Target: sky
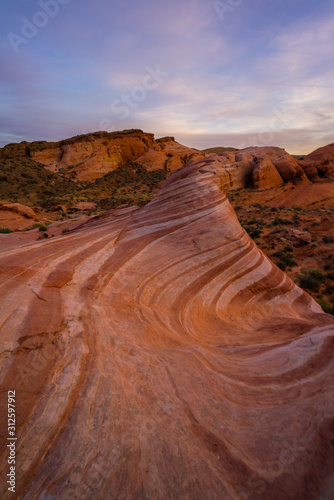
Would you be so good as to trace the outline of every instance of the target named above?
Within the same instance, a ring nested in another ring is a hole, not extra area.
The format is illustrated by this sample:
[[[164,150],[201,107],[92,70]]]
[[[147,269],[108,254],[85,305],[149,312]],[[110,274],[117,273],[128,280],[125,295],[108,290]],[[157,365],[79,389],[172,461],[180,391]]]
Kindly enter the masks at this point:
[[[158,137],[170,135],[183,144],[200,149],[215,146],[230,146],[241,148],[252,146],[279,146],[294,154],[305,154],[334,141],[334,0],[106,0],[2,0],[0,7],[0,146],[14,142],[40,140],[59,140],[77,135],[100,130],[112,131],[136,128],[153,133]]]

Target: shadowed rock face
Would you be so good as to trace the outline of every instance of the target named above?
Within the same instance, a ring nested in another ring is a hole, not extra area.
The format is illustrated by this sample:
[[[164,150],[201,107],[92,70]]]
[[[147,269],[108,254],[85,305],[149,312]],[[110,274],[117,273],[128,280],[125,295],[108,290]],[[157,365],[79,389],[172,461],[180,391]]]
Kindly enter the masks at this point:
[[[31,499],[159,499],[306,499],[333,498],[334,435],[333,318],[323,313],[318,305],[265,257],[240,226],[232,208],[222,192],[226,173],[221,162],[208,159],[176,171],[165,183],[155,199],[143,208],[121,208],[90,220],[65,235],[46,242],[35,242],[0,254],[2,278],[2,402],[8,390],[17,390],[17,482],[18,498]],[[8,466],[6,452],[1,455],[1,498],[9,498],[4,481]],[[6,429],[6,415],[2,412],[1,428]]]

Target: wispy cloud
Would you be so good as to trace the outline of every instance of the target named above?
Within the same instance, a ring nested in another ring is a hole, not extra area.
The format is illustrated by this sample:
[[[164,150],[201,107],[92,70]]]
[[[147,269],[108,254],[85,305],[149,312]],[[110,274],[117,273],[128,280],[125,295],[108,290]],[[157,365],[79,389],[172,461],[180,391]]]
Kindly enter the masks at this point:
[[[110,117],[112,102],[142,83],[146,67],[159,65],[169,76],[136,107],[126,119],[121,120],[119,116],[112,116],[115,128],[139,127],[158,134],[167,133],[201,142],[200,135],[212,146],[212,140],[224,140],[235,146],[250,138],[259,136],[269,130],[274,144],[288,147],[297,152],[303,152],[326,143],[333,129],[334,93],[333,51],[334,37],[333,4],[327,0],[322,0],[315,5],[311,0],[284,0],[278,5],[260,0],[243,2],[221,22],[209,0],[173,0],[163,5],[152,0],[143,0],[140,4],[132,0],[101,0],[98,4],[82,0],[79,4],[73,0],[16,56],[4,36],[0,42],[0,60],[3,70],[0,81],[1,90],[2,146],[11,136],[26,139],[58,139],[88,130],[97,130],[105,117]],[[6,6],[0,24],[3,33],[14,30],[22,16],[31,17],[39,5],[18,0]],[[283,126],[276,127],[272,137],[273,121],[279,113],[290,116]]]

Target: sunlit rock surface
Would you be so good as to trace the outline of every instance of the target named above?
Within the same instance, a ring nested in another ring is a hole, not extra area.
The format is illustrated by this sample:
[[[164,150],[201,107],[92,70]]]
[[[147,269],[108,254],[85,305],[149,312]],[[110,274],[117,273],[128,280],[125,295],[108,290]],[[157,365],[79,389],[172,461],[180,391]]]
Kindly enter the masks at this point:
[[[8,390],[17,390],[17,497],[27,499],[253,499],[334,499],[334,449],[333,318],[323,313],[318,305],[265,257],[240,226],[232,208],[222,192],[226,174],[221,162],[208,159],[174,172],[151,203],[140,209],[124,207],[90,220],[70,232],[47,241],[29,243],[0,254],[1,286],[1,405],[5,408]],[[1,498],[15,498],[6,490],[7,458],[7,414],[1,411]]]

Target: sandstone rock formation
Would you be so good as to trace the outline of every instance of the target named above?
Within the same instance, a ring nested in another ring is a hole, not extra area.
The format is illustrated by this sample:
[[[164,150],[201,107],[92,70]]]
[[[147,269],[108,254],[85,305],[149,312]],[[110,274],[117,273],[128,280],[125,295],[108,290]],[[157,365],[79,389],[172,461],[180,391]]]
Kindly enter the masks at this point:
[[[8,390],[17,390],[17,498],[31,499],[189,499],[311,500],[334,497],[334,413],[333,318],[325,313],[259,250],[240,225],[221,188],[227,178],[223,163],[211,157],[173,173],[152,202],[141,209],[127,206],[94,218],[66,234],[44,242],[34,242],[0,253],[2,299],[1,318],[1,401],[5,402]],[[5,481],[8,469],[5,434],[1,433],[1,499],[11,498]],[[1,411],[1,430],[7,428],[7,415]]]
[[[334,143],[333,143],[320,148],[319,148],[308,155],[304,158],[304,160],[309,161],[329,161],[334,162]]]
[[[197,151],[182,145],[177,142],[171,137],[165,137],[167,138],[158,139],[156,145],[139,157],[136,161],[144,165],[149,170],[163,169],[173,171],[183,167],[191,158],[194,162],[205,157],[205,153]]]
[[[24,229],[31,226],[31,222],[38,219],[33,209],[27,206],[17,203],[9,203],[0,201],[0,227],[4,228],[7,227],[18,230]]]
[[[155,139],[153,134],[145,133],[141,130],[125,130],[120,132],[99,132],[78,136],[55,143],[43,141],[30,143],[10,144],[0,150],[0,158],[27,158],[41,164],[54,173],[59,173],[69,180],[91,182],[130,162],[136,162],[143,165],[149,170],[163,169],[167,171],[174,171],[188,164],[204,158],[213,158],[226,166],[226,189],[242,189],[251,187],[264,189],[279,186],[284,183],[305,184],[334,178],[334,167],[330,160],[333,159],[333,145],[329,145],[309,155],[303,160],[298,160],[281,148],[275,147],[252,147],[241,150],[230,148],[209,148],[208,150],[200,151],[181,145],[172,136]]]
[[[36,151],[31,154],[32,159],[44,164],[53,172],[60,172],[74,180],[87,181],[91,181],[104,175],[110,171],[127,162],[132,161],[149,149],[155,142],[153,134],[145,134],[139,130],[131,130],[129,131],[110,133],[100,133],[84,136],[79,140],[75,140],[75,138],[57,143],[52,147]]]
[[[282,178],[284,182],[292,182],[297,183],[308,184],[309,181],[306,175],[296,159],[287,153],[284,149],[276,147],[253,147],[247,148],[244,151],[251,153],[253,155],[265,155],[272,163],[276,168],[278,172]]]
[[[311,243],[311,234],[307,231],[294,228],[283,227],[282,229],[279,229],[274,233],[272,235],[270,234],[266,237],[268,240],[273,239],[277,239],[278,237],[282,241],[286,243],[292,244],[292,246],[297,247],[301,247],[307,245]]]
[[[251,187],[258,189],[268,189],[279,186],[285,183],[302,184],[309,184],[310,180],[306,172],[310,172],[312,179],[319,181],[319,177],[317,168],[319,164],[313,165],[311,170],[306,171],[307,162],[301,162],[297,160],[283,149],[275,147],[252,147],[237,151],[224,151],[217,156],[211,153],[206,155],[209,158],[219,158],[224,165],[230,181],[225,189],[243,189]],[[321,166],[324,172],[322,176],[326,178],[325,167]]]
[[[30,207],[17,203],[13,203],[1,202],[0,200],[0,210],[13,212],[23,217],[31,219],[36,219],[36,215],[33,209]]]
[[[252,174],[253,184],[254,188],[270,188],[282,185],[284,183],[282,178],[278,171],[271,161],[268,157],[261,157],[256,159],[254,168]]]

